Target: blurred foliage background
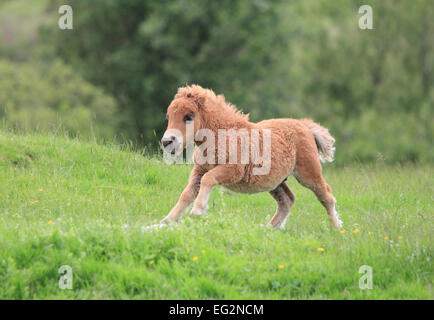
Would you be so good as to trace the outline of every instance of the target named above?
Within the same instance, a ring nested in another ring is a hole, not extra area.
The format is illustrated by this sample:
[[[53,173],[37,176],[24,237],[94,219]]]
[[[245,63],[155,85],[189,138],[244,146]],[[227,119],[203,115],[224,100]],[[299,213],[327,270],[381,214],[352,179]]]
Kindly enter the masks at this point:
[[[92,0],[0,0],[0,117],[4,126],[29,130],[52,130],[60,125],[73,134],[132,142],[138,145],[156,145],[166,125],[165,111],[179,86],[196,83],[222,93],[255,121],[273,117],[311,118],[329,128],[337,141],[336,164],[342,164],[355,161],[415,162],[432,163],[434,159],[432,144],[434,136],[434,3],[430,0],[365,0],[305,0],[301,1],[267,0],[238,1],[226,0]],[[70,4],[74,11],[74,30],[60,30],[57,23],[59,18],[58,9],[62,4]],[[373,7],[374,30],[358,29],[358,8],[365,3]]]

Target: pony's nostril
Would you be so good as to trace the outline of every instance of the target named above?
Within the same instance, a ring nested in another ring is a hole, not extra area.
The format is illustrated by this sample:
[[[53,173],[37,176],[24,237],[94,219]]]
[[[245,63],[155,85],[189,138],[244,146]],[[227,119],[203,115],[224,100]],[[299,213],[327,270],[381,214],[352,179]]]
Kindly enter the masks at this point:
[[[170,139],[162,139],[162,143],[163,147],[166,147],[171,144],[174,140]]]
[[[175,141],[176,139],[176,137],[174,136],[172,136],[170,137],[171,141]]]

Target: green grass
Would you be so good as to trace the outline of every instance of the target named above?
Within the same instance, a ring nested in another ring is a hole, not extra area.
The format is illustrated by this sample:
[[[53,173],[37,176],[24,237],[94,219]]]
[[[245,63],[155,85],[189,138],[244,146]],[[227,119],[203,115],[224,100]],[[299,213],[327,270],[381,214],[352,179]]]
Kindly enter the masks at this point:
[[[168,166],[157,158],[151,158],[114,146],[107,147],[59,136],[19,135],[1,132],[0,141],[0,299],[86,299],[90,298],[113,299],[135,298],[146,299],[339,299],[433,299],[432,282],[433,181],[434,171],[432,166],[404,166],[388,167],[381,164],[341,168],[325,167],[325,177],[334,190],[346,232],[342,234],[332,230],[324,210],[310,191],[302,187],[291,177],[288,181],[297,198],[285,230],[268,231],[265,226],[275,209],[275,202],[267,193],[252,195],[230,194],[218,188],[211,194],[209,215],[196,219],[186,217],[180,225],[151,231],[142,228],[158,223],[174,205],[187,181],[191,167],[186,165]],[[66,264],[73,268],[73,290],[58,289],[58,268]],[[373,267],[373,290],[359,290],[359,268],[362,264]]]

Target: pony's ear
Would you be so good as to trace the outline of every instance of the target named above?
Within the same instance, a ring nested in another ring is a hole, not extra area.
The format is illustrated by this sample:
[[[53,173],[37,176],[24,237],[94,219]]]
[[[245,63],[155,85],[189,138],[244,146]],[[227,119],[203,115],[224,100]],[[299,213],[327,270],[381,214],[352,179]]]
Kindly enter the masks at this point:
[[[204,105],[205,101],[205,97],[204,97],[200,95],[194,95],[190,93],[189,93],[185,96],[188,98],[193,100],[197,106],[198,108],[202,108]]]

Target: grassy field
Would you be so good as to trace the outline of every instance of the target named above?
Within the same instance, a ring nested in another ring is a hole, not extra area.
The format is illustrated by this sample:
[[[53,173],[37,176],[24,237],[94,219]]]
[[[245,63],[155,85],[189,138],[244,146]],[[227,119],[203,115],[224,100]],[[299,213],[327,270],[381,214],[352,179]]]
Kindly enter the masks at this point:
[[[0,299],[86,299],[91,298],[178,299],[400,299],[433,299],[432,283],[433,166],[401,166],[389,167],[379,163],[369,166],[356,165],[344,168],[325,167],[325,176],[335,193],[345,232],[332,231],[324,210],[310,191],[302,187],[292,177],[288,181],[297,198],[285,230],[268,231],[265,226],[275,209],[275,202],[268,194],[248,195],[230,194],[217,187],[211,196],[209,215],[199,218],[185,218],[180,225],[148,231],[146,226],[158,223],[174,205],[187,181],[191,167],[186,165],[168,166],[156,158],[148,158],[136,152],[113,146],[107,147],[59,136],[17,135],[1,132],[0,141]],[[359,290],[359,268],[362,264],[373,267],[373,290]],[[58,270],[64,264],[73,268],[73,290],[61,290],[58,286],[59,277]]]

